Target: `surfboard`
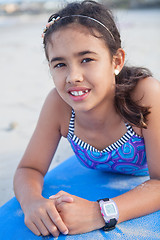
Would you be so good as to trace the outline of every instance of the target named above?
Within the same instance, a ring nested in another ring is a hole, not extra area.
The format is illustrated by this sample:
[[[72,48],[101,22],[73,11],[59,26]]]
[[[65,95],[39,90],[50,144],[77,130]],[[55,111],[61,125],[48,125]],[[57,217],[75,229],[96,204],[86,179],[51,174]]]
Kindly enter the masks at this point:
[[[96,170],[89,169],[81,165],[74,155],[46,174],[44,181],[43,196],[47,198],[61,190],[63,190],[71,194],[93,201],[103,198],[112,198],[132,189],[149,178],[150,177],[139,177],[103,172]],[[65,236],[61,234],[57,239],[60,240],[97,240],[112,239],[121,240],[125,239],[130,240],[153,240],[160,239],[160,211],[135,219],[118,224],[114,230],[105,233],[103,230],[98,230],[83,234],[77,235],[69,235]],[[53,239],[53,236],[39,237],[33,234],[24,224],[24,215],[18,202],[15,197],[0,208],[0,239],[5,240],[28,240]]]

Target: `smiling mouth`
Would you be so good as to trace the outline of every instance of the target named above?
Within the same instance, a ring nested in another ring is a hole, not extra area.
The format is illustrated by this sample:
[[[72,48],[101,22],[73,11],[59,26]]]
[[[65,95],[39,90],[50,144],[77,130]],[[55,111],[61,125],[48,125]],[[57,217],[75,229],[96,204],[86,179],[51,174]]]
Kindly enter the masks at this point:
[[[89,92],[89,90],[83,90],[85,91],[80,90],[82,91],[70,91],[70,94],[73,96],[81,96]]]

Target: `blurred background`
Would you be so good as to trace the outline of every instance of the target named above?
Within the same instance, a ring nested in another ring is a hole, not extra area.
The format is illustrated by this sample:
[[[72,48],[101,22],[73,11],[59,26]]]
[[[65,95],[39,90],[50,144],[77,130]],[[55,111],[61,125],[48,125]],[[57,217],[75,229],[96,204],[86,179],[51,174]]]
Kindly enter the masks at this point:
[[[0,95],[0,206],[14,196],[12,183],[15,170],[23,154],[34,129],[43,103],[49,91],[53,88],[53,84],[43,50],[41,34],[49,16],[67,3],[73,1],[57,0],[48,1],[38,0],[0,0]],[[159,61],[160,55],[160,0],[104,0],[98,2],[103,2],[112,9],[122,38],[122,46],[126,52],[126,64],[147,67],[148,67],[156,78],[160,79]],[[62,139],[51,165],[52,168],[73,154],[66,139]]]

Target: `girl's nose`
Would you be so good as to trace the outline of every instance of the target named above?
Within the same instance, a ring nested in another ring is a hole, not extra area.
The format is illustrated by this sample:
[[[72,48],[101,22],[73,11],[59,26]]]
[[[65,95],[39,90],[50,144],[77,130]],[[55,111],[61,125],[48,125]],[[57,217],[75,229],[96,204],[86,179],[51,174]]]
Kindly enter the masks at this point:
[[[70,71],[69,71],[67,76],[66,79],[66,83],[73,83],[71,84],[78,82],[82,82],[83,80],[83,75],[81,71],[77,69],[70,69]]]

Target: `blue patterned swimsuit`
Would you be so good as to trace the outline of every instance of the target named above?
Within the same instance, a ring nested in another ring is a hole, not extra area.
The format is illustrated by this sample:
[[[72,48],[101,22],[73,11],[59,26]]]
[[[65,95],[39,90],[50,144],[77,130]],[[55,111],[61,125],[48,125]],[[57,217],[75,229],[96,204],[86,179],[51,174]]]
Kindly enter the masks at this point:
[[[117,141],[101,151],[86,143],[77,137],[74,133],[74,125],[75,113],[72,109],[72,115],[70,121],[69,127],[69,131],[67,137],[76,156],[81,163],[87,167],[94,169],[110,172],[135,175],[137,176],[144,175],[149,175],[146,156],[145,146],[144,142],[144,138],[136,134],[132,128],[128,123],[125,123],[127,130],[127,132]]]

